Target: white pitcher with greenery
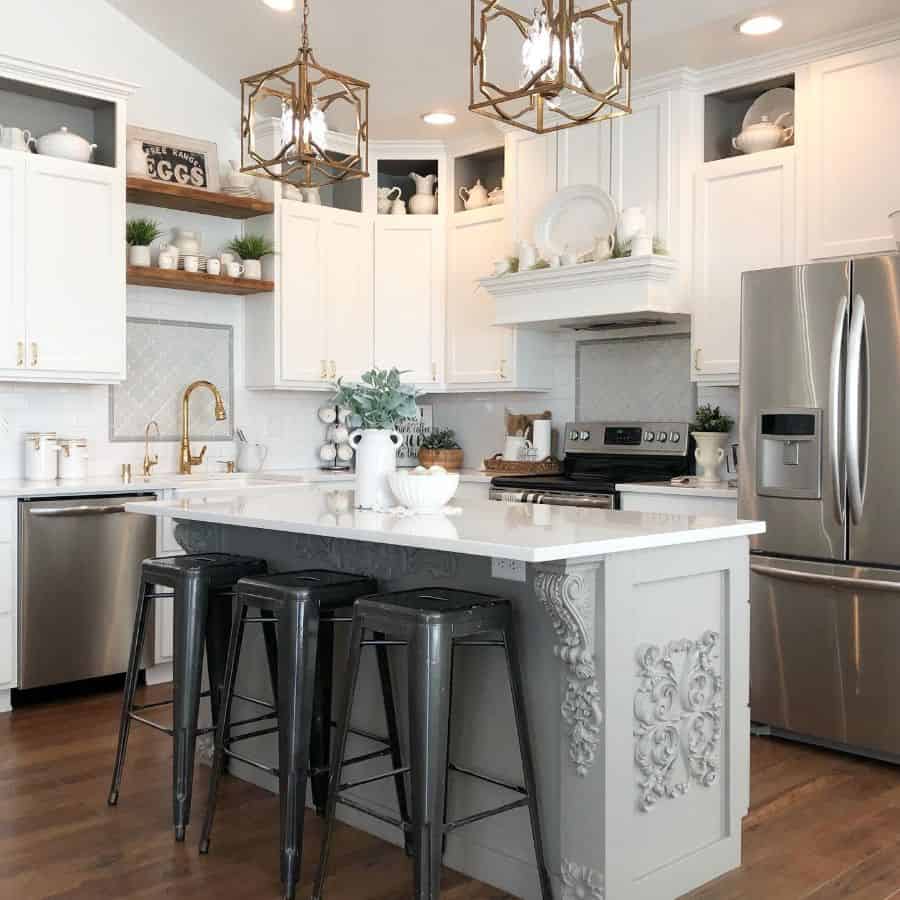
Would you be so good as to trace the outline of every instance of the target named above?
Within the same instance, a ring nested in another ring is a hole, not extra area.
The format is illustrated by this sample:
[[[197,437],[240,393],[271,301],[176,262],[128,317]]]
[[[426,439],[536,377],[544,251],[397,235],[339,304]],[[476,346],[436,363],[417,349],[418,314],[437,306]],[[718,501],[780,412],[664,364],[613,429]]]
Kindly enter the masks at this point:
[[[366,509],[385,509],[395,505],[388,481],[388,475],[396,469],[396,454],[403,440],[394,427],[400,420],[417,417],[416,391],[413,386],[401,383],[401,372],[393,367],[390,371],[374,369],[362,374],[360,383],[345,383],[340,378],[337,383],[334,404],[351,410],[350,424],[357,427],[349,436],[349,442],[356,452],[356,507]]]
[[[697,408],[691,431],[696,442],[695,457],[697,465],[697,481],[705,483],[712,483],[721,481],[721,464],[725,458],[725,445],[734,422],[730,417],[722,414],[718,405],[714,408],[708,403]]]

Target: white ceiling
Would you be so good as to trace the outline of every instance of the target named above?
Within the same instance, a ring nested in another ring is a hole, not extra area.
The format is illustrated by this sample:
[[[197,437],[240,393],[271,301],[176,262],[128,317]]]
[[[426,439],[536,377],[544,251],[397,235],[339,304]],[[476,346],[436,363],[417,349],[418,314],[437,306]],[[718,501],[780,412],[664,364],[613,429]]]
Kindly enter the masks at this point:
[[[488,121],[467,112],[468,84],[469,0],[311,0],[311,41],[320,63],[371,82],[370,131],[371,139],[446,138],[492,128]],[[750,56],[899,17],[898,0],[774,0],[768,4],[753,0],[633,0],[634,76],[638,78],[681,65],[702,67]],[[238,97],[240,78],[292,60],[298,41],[299,19],[296,13],[278,13],[256,0],[107,0],[111,4]],[[761,12],[773,12],[785,19],[782,32],[763,38],[745,38],[733,30],[737,20]],[[423,125],[419,115],[434,108],[456,112],[458,123],[448,129]]]

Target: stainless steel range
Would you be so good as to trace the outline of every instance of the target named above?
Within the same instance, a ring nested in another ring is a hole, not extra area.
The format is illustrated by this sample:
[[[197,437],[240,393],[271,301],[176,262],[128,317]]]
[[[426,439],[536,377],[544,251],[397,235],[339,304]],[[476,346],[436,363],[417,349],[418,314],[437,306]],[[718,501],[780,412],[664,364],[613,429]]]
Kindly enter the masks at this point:
[[[498,476],[491,481],[490,497],[495,500],[612,509],[619,507],[615,484],[647,481],[664,481],[694,472],[688,423],[683,421],[650,421],[627,422],[574,422],[566,424],[564,470],[560,475]]]

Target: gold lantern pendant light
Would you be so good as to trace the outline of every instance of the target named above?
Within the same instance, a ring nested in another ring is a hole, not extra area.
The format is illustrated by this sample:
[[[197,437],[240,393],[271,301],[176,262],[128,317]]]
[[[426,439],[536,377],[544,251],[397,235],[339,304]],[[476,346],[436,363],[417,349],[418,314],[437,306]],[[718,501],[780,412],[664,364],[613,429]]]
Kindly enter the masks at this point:
[[[304,0],[301,45],[295,59],[286,65],[241,79],[241,171],[300,187],[318,187],[368,176],[368,83],[319,65],[308,41],[309,0]]]
[[[611,0],[580,10],[573,0],[542,0],[531,15],[500,4],[499,0],[471,0],[470,111],[538,134],[547,133],[631,113],[631,0]],[[589,76],[586,60],[597,58],[605,47],[612,61],[612,80],[598,86],[593,71]],[[489,59],[488,43],[509,50],[510,25],[520,42],[522,61]]]

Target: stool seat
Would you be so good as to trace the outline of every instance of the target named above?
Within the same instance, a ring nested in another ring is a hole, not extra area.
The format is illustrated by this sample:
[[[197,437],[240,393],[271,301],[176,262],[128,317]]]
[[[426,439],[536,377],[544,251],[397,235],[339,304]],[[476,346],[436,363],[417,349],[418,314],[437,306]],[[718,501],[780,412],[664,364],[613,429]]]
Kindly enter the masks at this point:
[[[204,578],[211,590],[230,590],[237,581],[245,576],[265,573],[267,569],[266,563],[262,560],[253,557],[226,553],[202,553],[150,558],[142,562],[142,573],[154,584],[168,585],[176,579],[193,578]]]
[[[248,605],[253,606],[257,600],[265,602],[273,611],[287,606],[315,602],[318,606],[320,613],[350,607],[360,597],[377,592],[378,588],[376,579],[326,570],[301,570],[257,577],[242,577],[238,587]]]
[[[356,607],[362,615],[382,614],[391,616],[395,622],[406,619],[419,624],[453,624],[469,622],[473,617],[481,617],[485,611],[508,606],[508,601],[495,596],[442,587],[431,587],[419,589],[372,595],[360,599]]]

